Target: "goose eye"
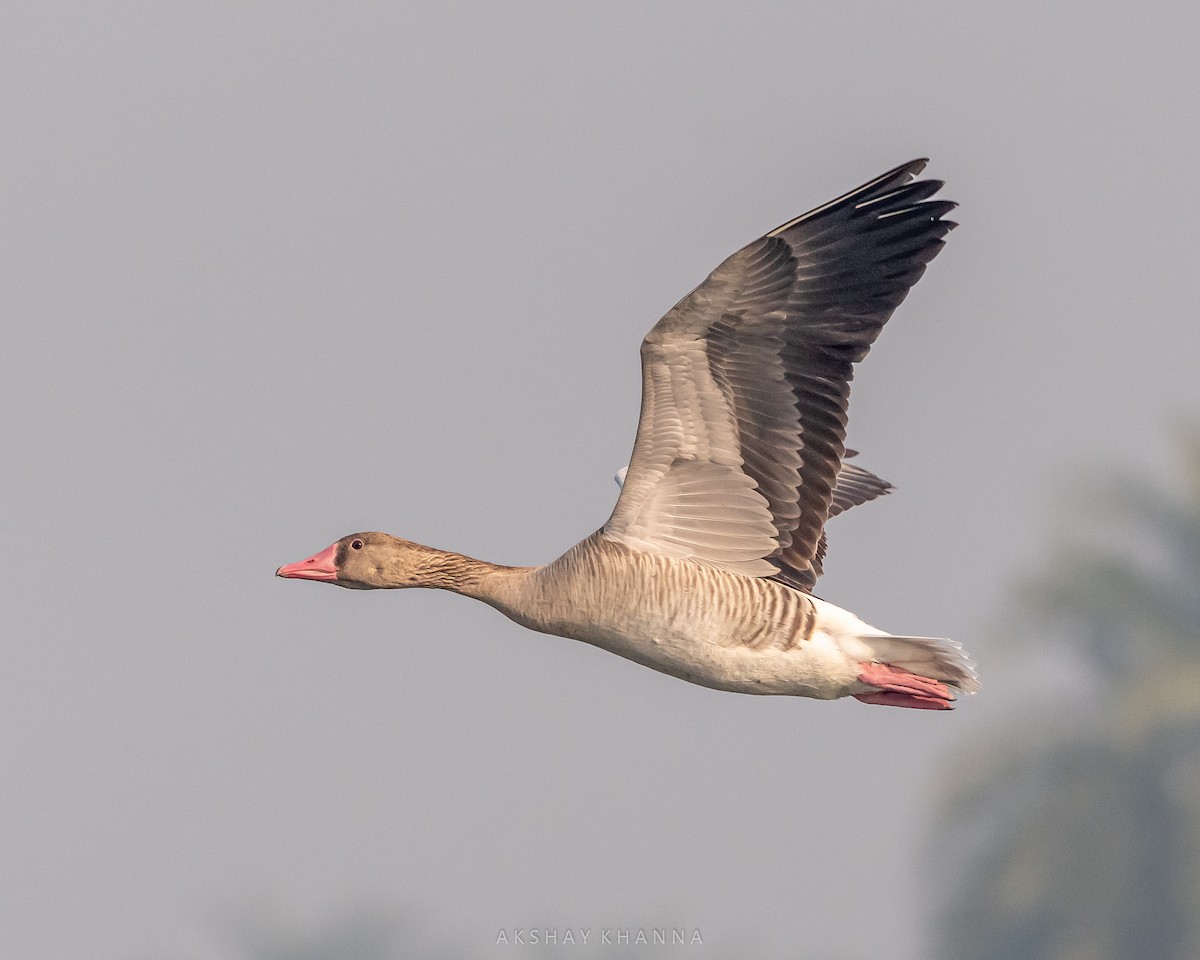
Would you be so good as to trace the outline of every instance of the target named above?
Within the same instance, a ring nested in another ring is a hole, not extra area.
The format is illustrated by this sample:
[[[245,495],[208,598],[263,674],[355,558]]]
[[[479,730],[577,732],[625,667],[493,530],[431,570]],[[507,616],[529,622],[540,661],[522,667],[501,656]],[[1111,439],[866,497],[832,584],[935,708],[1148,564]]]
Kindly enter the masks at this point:
[[[350,545],[352,549],[357,550],[362,549],[363,545],[363,541],[360,539],[354,539]]]

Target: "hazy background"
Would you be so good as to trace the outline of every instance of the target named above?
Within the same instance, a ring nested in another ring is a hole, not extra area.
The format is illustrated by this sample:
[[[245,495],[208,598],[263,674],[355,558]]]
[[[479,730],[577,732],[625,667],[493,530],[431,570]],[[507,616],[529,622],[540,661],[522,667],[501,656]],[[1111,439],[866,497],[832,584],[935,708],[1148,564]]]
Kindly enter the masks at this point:
[[[808,4],[8,4],[0,16],[0,222],[3,233],[3,576],[0,681],[0,954],[25,960],[228,960],[245,924],[306,930],[358,910],[379,911],[454,956],[497,956],[496,931],[518,927],[680,926],[702,930],[707,957],[917,960],[938,937],[939,797],[973,766],[972,738],[1047,689],[1074,682],[1069,659],[1008,659],[1010,583],[1038,565],[1059,502],[1097,462],[1133,461],[1152,474],[1171,463],[1170,420],[1198,409],[1196,37],[1196,4],[828,3]],[[440,593],[356,593],[273,579],[273,570],[357,529],[379,529],[507,564],[548,561],[607,519],[633,438],[639,397],[638,341],[659,316],[741,243],[903,161],[928,154],[962,225],[890,325],[856,381],[849,441],[898,492],[833,523],[823,595],[890,631],[961,638],[980,662],[985,690],[952,715],[712,693],[569,641],[527,633],[483,606]]]

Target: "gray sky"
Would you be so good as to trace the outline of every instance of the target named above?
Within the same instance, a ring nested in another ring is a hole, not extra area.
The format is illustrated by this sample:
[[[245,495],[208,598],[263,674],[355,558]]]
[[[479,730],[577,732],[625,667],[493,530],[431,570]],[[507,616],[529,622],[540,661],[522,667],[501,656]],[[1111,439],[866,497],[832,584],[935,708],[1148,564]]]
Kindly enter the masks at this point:
[[[1081,470],[1110,459],[1167,465],[1171,417],[1197,411],[1197,247],[1196,4],[946,3],[893,4],[537,4],[8,4],[0,18],[3,275],[3,539],[7,549],[0,679],[0,954],[27,959],[228,958],[220,918],[248,903],[270,903],[306,922],[364,902],[401,906],[466,954],[492,957],[498,928],[653,924],[701,928],[710,956],[915,959],[923,954],[931,806],[947,751],[1022,695],[1000,669],[1007,583],[1038,556],[1057,493]],[[273,571],[356,529],[378,529],[504,563],[545,562],[606,519],[637,423],[639,340],[660,315],[738,245],[896,164],[924,154],[960,205],[958,229],[858,373],[849,440],[899,491],[834,523],[822,595],[892,632],[956,636],[980,660],[985,691],[953,715],[712,693],[565,640],[527,633],[482,605],[430,592],[364,594],[274,580]]]

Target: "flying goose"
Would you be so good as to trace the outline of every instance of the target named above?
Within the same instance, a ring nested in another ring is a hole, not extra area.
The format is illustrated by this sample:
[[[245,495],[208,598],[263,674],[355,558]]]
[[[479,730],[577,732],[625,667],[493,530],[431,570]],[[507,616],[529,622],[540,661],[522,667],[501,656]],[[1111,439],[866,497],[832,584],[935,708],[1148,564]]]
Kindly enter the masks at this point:
[[[822,568],[827,518],[886,491],[889,485],[864,469],[843,462],[847,404],[853,371],[955,224],[944,218],[956,204],[930,198],[943,186],[939,180],[914,180],[927,161],[916,159],[778,227],[729,257],[655,325],[641,345],[643,383],[640,419],[631,460],[614,511],[602,528],[548,564],[535,567],[500,566],[375,532],[351,534],[305,560],[278,568],[279,577],[316,580],[356,589],[425,587],[449,590],[484,601],[530,629],[584,641],[664,673],[718,690],[832,699],[851,695],[864,703],[928,709],[950,709],[955,690],[972,693],[979,687],[973,664],[958,643],[943,639],[891,635],[811,593]]]

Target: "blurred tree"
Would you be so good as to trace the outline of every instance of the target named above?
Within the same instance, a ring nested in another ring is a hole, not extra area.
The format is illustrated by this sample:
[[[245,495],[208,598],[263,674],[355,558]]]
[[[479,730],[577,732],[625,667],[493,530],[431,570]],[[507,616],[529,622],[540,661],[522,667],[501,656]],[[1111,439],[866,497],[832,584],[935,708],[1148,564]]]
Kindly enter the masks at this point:
[[[239,960],[410,960],[447,960],[454,955],[443,947],[435,946],[425,930],[409,916],[387,908],[362,906],[328,918],[301,920],[294,916],[284,916],[277,907],[266,903],[251,903],[229,913],[221,924],[225,940]]]
[[[1017,656],[1052,660],[1046,636],[1061,638],[1087,688],[1076,697],[1057,690],[1053,709],[1006,716],[1002,734],[979,738],[954,766],[958,781],[946,799],[937,855],[946,866],[939,954],[957,960],[1190,960],[1200,957],[1200,429],[1184,433],[1179,446],[1186,469],[1181,491],[1167,492],[1141,478],[1119,475],[1075,493],[1062,544],[1017,594],[1017,602],[1040,649],[1016,651]]]

